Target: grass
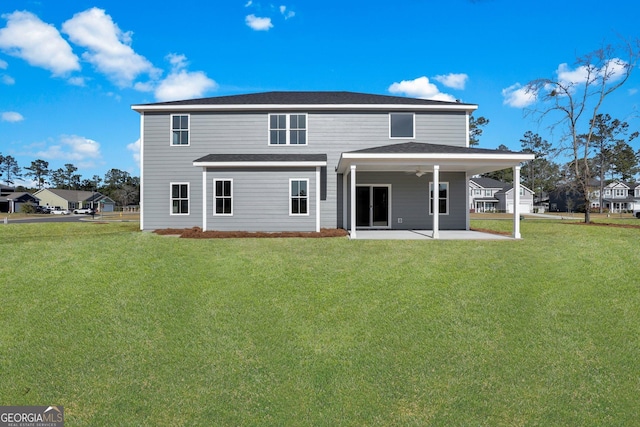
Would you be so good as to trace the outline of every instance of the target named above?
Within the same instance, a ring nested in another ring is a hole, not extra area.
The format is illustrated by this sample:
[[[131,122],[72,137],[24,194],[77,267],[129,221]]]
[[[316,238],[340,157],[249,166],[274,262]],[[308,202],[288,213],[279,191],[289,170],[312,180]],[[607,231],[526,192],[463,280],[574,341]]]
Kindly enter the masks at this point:
[[[640,287],[638,278],[640,229],[578,226],[570,222],[526,220],[521,223],[523,241],[350,241],[344,238],[318,239],[179,239],[137,232],[133,223],[12,224],[0,227],[0,373],[0,403],[7,405],[64,405],[68,426],[125,425],[252,425],[491,426],[567,426],[636,425],[640,419]],[[472,227],[510,230],[510,221],[472,221]]]

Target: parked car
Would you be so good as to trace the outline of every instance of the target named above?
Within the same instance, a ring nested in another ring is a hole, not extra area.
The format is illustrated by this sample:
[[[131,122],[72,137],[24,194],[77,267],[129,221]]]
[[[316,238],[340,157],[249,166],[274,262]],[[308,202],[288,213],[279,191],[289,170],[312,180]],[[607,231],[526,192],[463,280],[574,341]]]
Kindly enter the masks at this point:
[[[37,205],[39,206],[35,206],[35,212],[38,213],[45,214],[49,214],[50,212],[50,211],[49,207],[45,206],[41,206]]]
[[[70,211],[66,209],[63,209],[59,207],[54,207],[50,212],[50,214],[59,215],[69,215],[70,213]]]
[[[638,210],[634,210],[633,213],[636,218],[640,219],[640,209],[636,209]]]
[[[75,214],[87,214],[89,215],[94,214],[94,210],[93,209],[89,207],[85,207],[85,208],[74,209],[73,212]]]

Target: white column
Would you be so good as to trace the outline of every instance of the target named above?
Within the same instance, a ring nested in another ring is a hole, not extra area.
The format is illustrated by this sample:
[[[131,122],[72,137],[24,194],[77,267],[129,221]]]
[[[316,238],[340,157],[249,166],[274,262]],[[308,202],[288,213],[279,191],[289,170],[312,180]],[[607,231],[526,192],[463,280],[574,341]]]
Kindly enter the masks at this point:
[[[342,209],[343,217],[342,215],[343,221],[343,228],[347,231],[348,217],[347,213],[348,211],[348,200],[347,196],[348,192],[348,185],[349,171],[345,171],[343,175],[343,198]]]
[[[465,205],[467,206],[466,213],[466,231],[470,230],[470,213],[471,207],[470,203],[469,178],[468,173],[465,172],[465,190],[466,188]]]
[[[140,118],[140,183],[140,201],[139,206],[140,220],[139,222],[140,230],[144,230],[144,191],[145,187],[144,182],[144,119],[145,115],[143,111]],[[93,205],[94,201],[92,201],[92,209]]]
[[[207,231],[207,199],[206,194],[207,190],[206,179],[207,177],[206,168],[203,167],[202,172],[202,186],[203,190],[202,197],[202,213],[203,217],[202,222],[202,227],[203,231]]]
[[[439,165],[434,165],[433,176],[433,207],[432,211],[433,215],[433,232],[432,239],[439,239]]]
[[[514,214],[513,231],[513,238],[517,239],[521,239],[520,228],[520,218],[519,214],[520,206],[520,171],[521,167],[518,165],[513,167],[513,180],[514,202],[514,206],[513,210]]]
[[[316,232],[320,232],[321,224],[321,208],[320,204],[321,200],[321,167],[316,167]]]
[[[350,215],[351,222],[350,227],[351,233],[350,238],[355,240],[356,236],[356,165],[350,165],[350,180],[351,178],[350,186],[351,190],[350,201],[350,206],[351,210]]]

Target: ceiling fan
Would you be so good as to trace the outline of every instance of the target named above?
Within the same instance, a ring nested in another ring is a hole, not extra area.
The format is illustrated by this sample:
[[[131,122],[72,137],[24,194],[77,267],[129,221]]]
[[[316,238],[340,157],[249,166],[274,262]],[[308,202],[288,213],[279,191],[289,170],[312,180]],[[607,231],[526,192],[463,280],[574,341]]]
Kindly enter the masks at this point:
[[[418,177],[422,177],[424,175],[428,173],[428,171],[425,171],[419,167],[414,170],[405,172],[405,173],[410,174],[414,174]]]

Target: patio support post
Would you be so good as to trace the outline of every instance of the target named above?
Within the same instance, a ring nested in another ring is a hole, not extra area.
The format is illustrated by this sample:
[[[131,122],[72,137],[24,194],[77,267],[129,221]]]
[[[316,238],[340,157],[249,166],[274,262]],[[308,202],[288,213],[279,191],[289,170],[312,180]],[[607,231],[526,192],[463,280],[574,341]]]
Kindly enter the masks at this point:
[[[513,166],[513,180],[514,202],[513,213],[514,211],[513,232],[513,238],[517,239],[521,239],[520,228],[520,218],[519,214],[520,206],[520,173],[521,165]]]
[[[206,196],[207,192],[207,188],[206,184],[207,178],[206,168],[202,167],[202,186],[203,190],[202,199],[202,207],[203,211],[202,213],[203,217],[203,221],[202,226],[203,231],[207,231],[207,201]]]
[[[347,198],[348,190],[348,182],[349,172],[345,171],[343,175],[342,184],[343,191],[342,200],[343,201],[342,206],[342,227],[346,230],[349,228],[347,227],[348,221],[348,196]]]
[[[432,239],[439,239],[439,165],[433,165],[433,189],[432,202],[433,224],[433,230]]]
[[[350,239],[356,239],[356,165],[353,163],[350,167],[350,186],[351,190],[350,199],[350,205],[351,209],[350,216],[351,223],[350,224]]]
[[[315,188],[316,194],[316,232],[321,232],[321,168],[319,165],[316,169],[316,190]]]

